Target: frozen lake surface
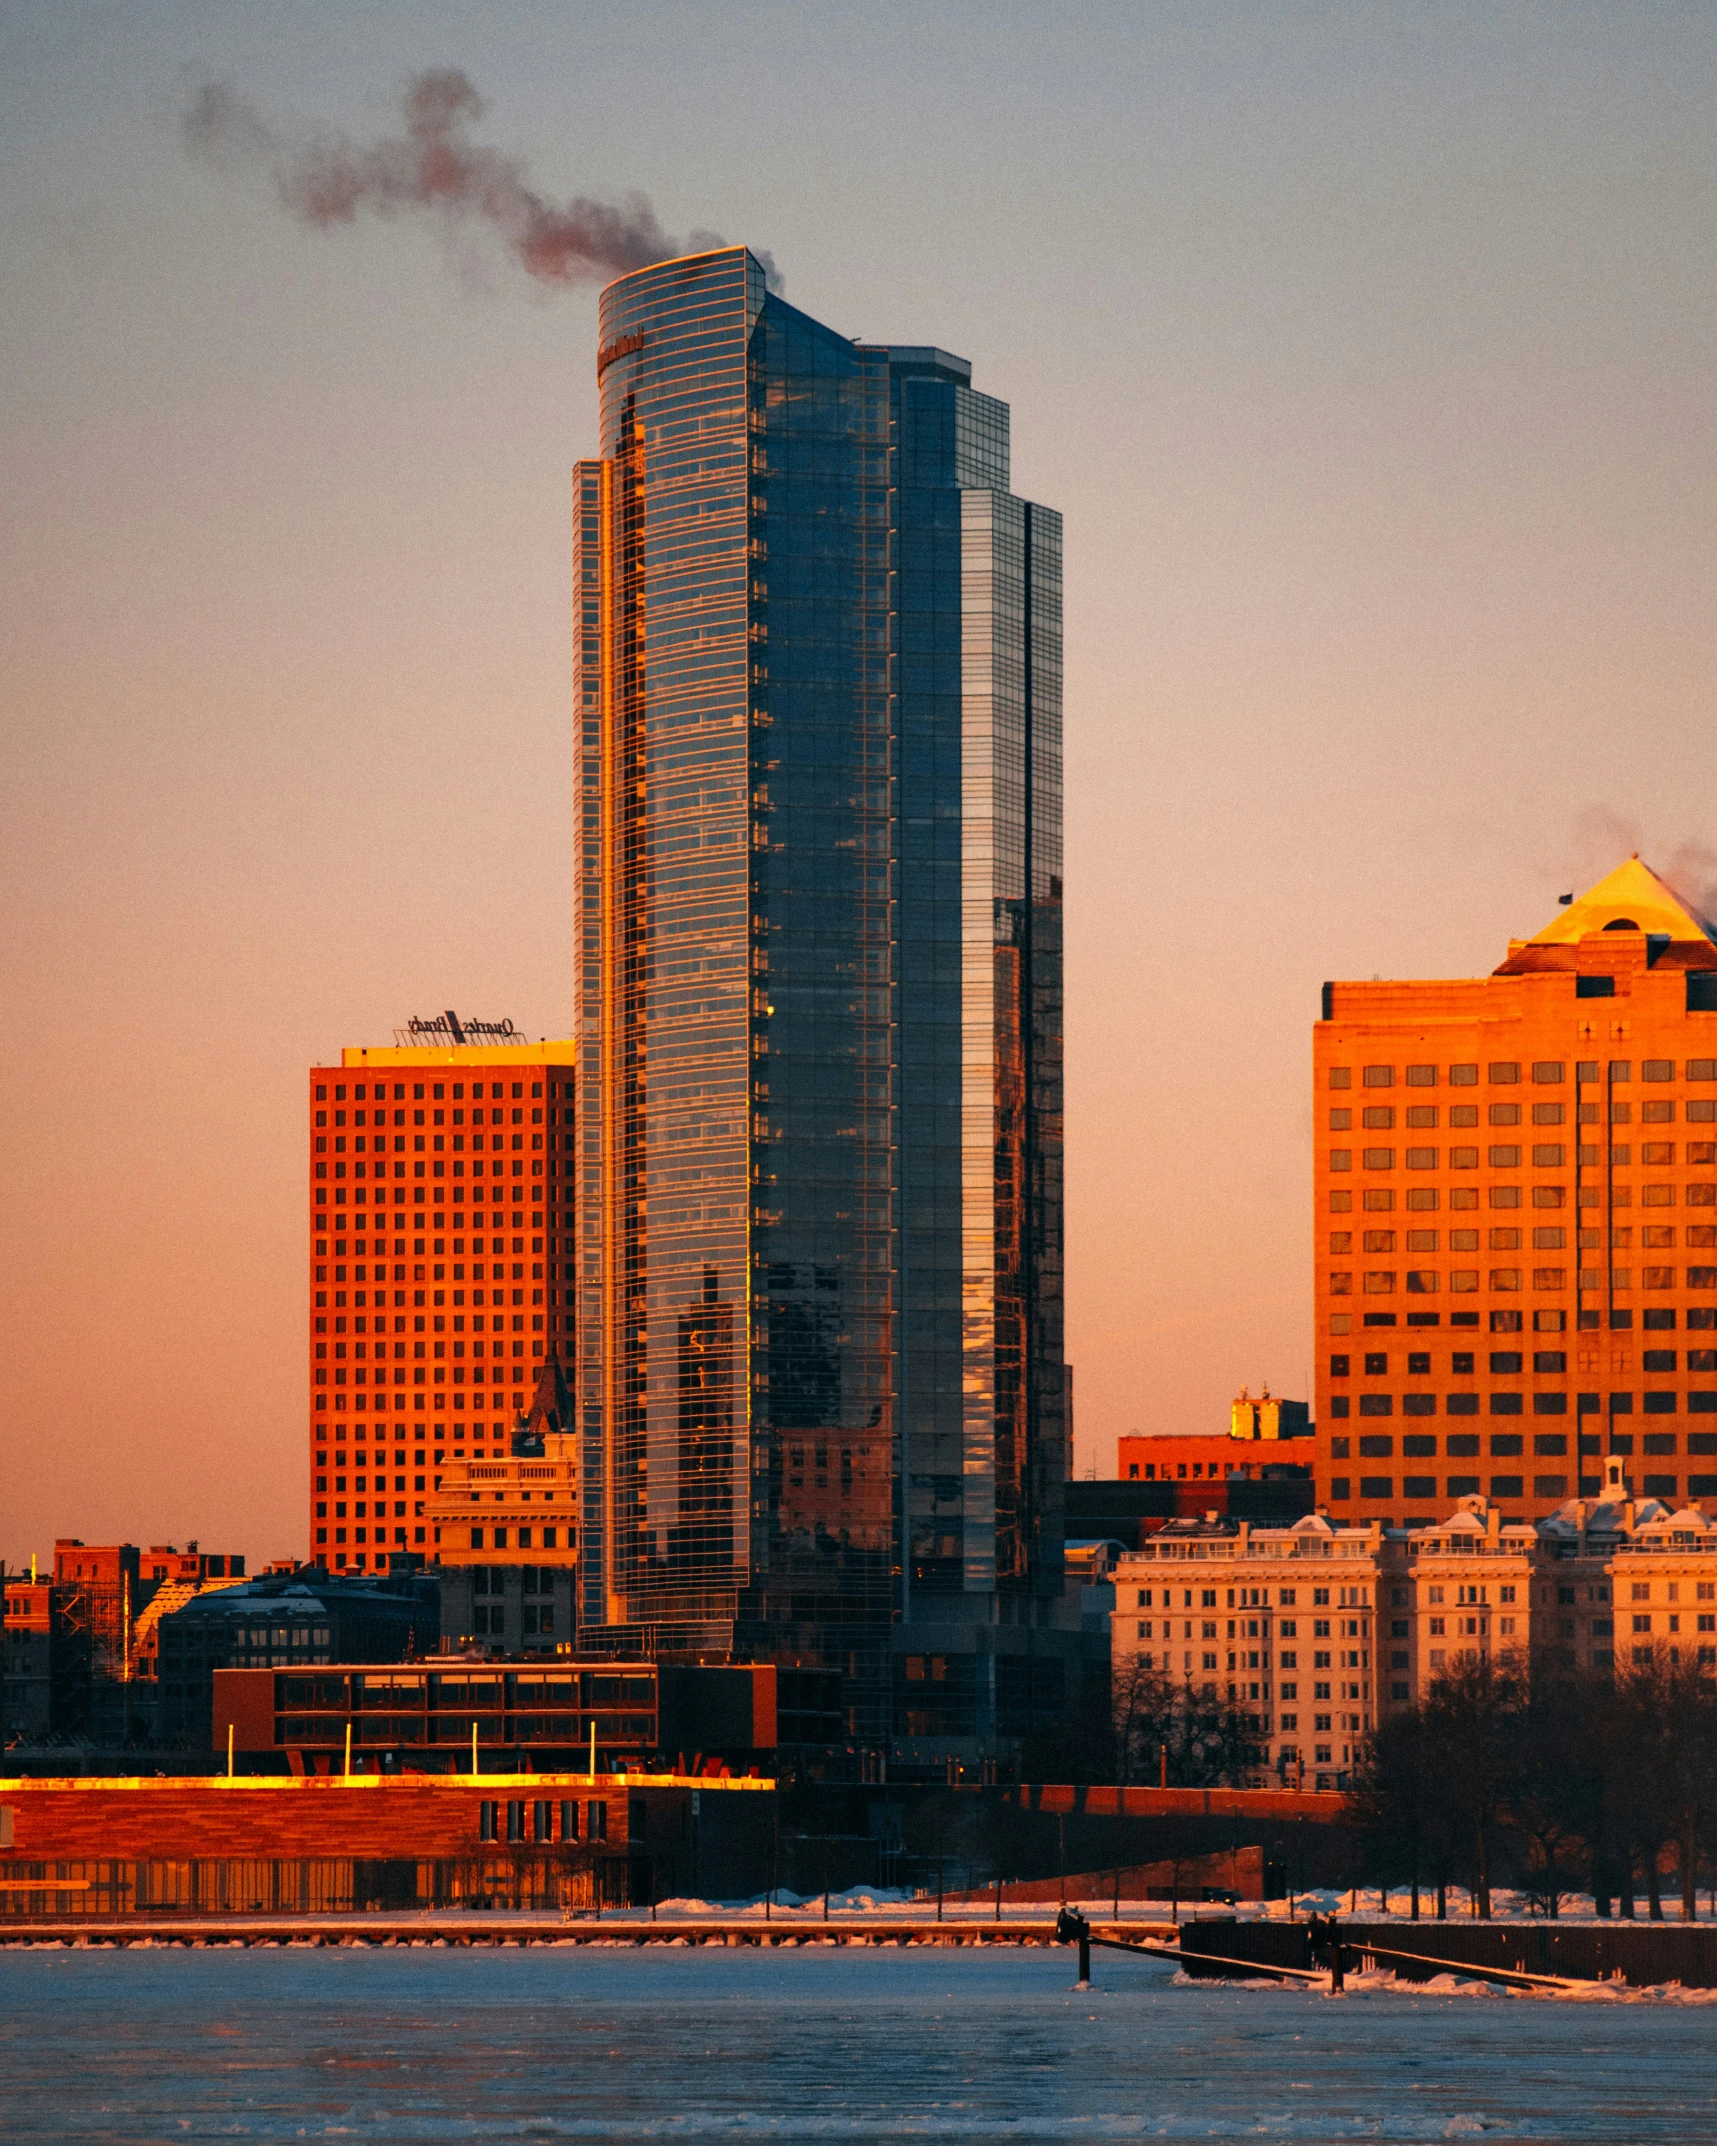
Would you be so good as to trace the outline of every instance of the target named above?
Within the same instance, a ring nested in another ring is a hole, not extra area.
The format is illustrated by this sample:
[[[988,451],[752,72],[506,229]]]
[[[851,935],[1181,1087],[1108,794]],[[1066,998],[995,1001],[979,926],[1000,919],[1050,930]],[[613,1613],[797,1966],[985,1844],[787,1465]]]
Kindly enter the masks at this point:
[[[1263,1986],[1190,1985],[1154,1963],[1103,1957],[1095,1991],[1074,1991],[1068,1951],[806,1948],[789,1952],[654,1948],[53,1950],[0,1951],[0,2141],[415,2140],[1358,2140],[1709,2141],[1717,2137],[1717,2010],[1708,2003],[1540,1999],[1364,1986],[1343,1998]]]

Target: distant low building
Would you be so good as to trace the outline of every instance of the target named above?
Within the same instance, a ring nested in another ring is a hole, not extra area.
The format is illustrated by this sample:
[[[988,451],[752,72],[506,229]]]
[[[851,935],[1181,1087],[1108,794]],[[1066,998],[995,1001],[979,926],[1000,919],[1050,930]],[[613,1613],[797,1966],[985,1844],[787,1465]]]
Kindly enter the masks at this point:
[[[436,1651],[439,1643],[439,1584],[435,1577],[408,1570],[362,1578],[331,1574],[308,1566],[294,1574],[254,1579],[200,1594],[161,1620],[157,1742],[205,1748],[210,1744],[214,1672],[226,1668],[304,1668],[333,1662],[396,1662]]]
[[[66,1591],[52,1580],[19,1574],[4,1579],[3,1621],[0,1625],[0,1745],[35,1743],[80,1733],[87,1717],[90,1651],[87,1629],[80,1629],[67,1614]]]
[[[430,1512],[434,1553],[441,1565],[441,1633],[445,1644],[494,1652],[556,1652],[572,1640],[578,1560],[579,1442],[573,1427],[571,1395],[557,1360],[543,1363],[529,1410],[517,1423],[508,1450],[497,1447],[491,1459],[450,1462],[436,1477]]]
[[[1123,1436],[1117,1440],[1117,1471],[1124,1480],[1192,1482],[1226,1481],[1230,1477],[1259,1480],[1311,1477],[1313,1457],[1312,1426],[1308,1404],[1272,1396],[1267,1387],[1255,1398],[1244,1388],[1231,1405],[1228,1431]]]

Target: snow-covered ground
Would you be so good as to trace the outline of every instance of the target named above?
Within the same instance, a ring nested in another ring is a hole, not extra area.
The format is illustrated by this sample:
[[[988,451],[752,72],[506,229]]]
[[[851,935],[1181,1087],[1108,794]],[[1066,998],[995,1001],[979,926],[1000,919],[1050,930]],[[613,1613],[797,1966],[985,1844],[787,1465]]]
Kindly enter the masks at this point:
[[[1374,1886],[1353,1891],[1314,1890],[1286,1899],[1225,1906],[1181,1900],[1178,1905],[1180,1920],[1234,1916],[1242,1920],[1304,1920],[1315,1911],[1366,1921],[1410,1919],[1411,1895],[1407,1886],[1392,1886],[1384,1893]],[[830,1914],[837,1917],[935,1914],[935,1895],[865,1887],[829,1895]],[[658,1918],[711,1915],[761,1921],[766,1918],[765,1895],[728,1903],[690,1898],[663,1901],[656,1910]],[[822,1895],[800,1896],[782,1889],[766,1912],[770,1920],[816,1920],[824,1912]],[[1541,1919],[1544,1908],[1525,1892],[1493,1887],[1492,1920]],[[1173,1904],[1167,1900],[1136,1900],[1123,1896],[1118,1907],[1126,1920],[1169,1922]],[[945,1901],[943,1919],[971,1925],[997,1920],[993,1903]],[[1004,1903],[1001,1920],[1009,1924],[1031,1924],[1054,1919],[1056,1903]],[[1115,1903],[1111,1892],[1082,1893],[1073,1885],[1068,1902],[1090,1916],[1111,1917]],[[1594,1900],[1590,1894],[1566,1894],[1558,1904],[1561,1921],[1596,1921]],[[1465,1888],[1451,1886],[1446,1894],[1449,1920],[1470,1920],[1473,1900]],[[1435,1888],[1421,1887],[1420,1919],[1435,1918]],[[1678,1894],[1663,1901],[1665,1921],[1681,1920]],[[1700,1894],[1700,1920],[1717,1916],[1710,1897]],[[1643,1895],[1636,1900],[1635,1918],[1644,1923],[1648,1909]]]
[[[1717,2042],[1706,2007],[1638,1993],[1543,2000],[1354,1977],[1344,1998],[1276,1985],[1192,1985],[1158,1962],[1103,1955],[1092,1990],[1070,1988],[1072,1960],[1062,1949],[853,1949],[810,1943],[793,1950],[528,1946],[468,1953],[433,1946],[384,1950],[17,1950],[0,1953],[0,2138],[7,2142],[337,2138],[379,2142],[481,2140],[1358,2140],[1708,2141],[1717,2136]]]

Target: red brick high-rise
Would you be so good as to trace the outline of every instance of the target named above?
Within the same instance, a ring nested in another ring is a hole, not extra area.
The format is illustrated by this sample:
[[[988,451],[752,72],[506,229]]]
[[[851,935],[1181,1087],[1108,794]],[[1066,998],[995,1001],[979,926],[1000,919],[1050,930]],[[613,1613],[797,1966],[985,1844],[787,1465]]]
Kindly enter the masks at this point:
[[[574,1333],[572,1215],[574,1044],[450,1042],[443,1046],[343,1051],[340,1065],[311,1068],[309,1097],[310,1263],[309,1337],[310,1557],[336,1570],[383,1570],[395,1550],[435,1555],[427,1508],[443,1461],[502,1454],[549,1358],[572,1370]]]

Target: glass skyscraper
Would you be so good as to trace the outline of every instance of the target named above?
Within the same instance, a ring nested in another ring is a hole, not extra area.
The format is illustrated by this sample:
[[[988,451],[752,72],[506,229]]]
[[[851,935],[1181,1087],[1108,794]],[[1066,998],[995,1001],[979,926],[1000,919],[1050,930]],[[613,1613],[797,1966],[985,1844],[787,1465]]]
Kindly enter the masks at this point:
[[[580,1639],[780,1663],[783,1741],[1004,1738],[1057,1715],[1079,1650],[1063,1606],[1062,1519],[1067,1437],[1062,1331],[1061,518],[1009,492],[1009,408],[970,387],[970,365],[937,349],[855,344],[768,293],[759,262],[738,246],[651,266],[604,291],[600,327],[601,456],[576,471],[578,1174],[578,1389],[585,1475]]]

